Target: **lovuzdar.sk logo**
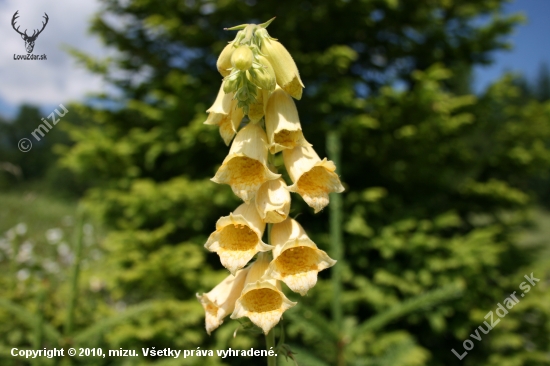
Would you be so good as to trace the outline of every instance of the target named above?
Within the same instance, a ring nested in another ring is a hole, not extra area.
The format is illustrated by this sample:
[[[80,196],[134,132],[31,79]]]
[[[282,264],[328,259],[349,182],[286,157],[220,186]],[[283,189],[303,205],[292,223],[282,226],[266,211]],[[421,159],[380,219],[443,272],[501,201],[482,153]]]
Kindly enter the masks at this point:
[[[16,19],[19,18],[18,9],[13,15],[11,23],[13,28],[21,37],[24,40],[27,53],[27,55],[18,55],[14,54],[14,60],[47,60],[46,55],[34,55],[32,54],[35,44],[37,38],[42,32],[45,28],[48,23],[49,17],[45,12],[43,18],[46,20],[42,22],[42,29],[38,30],[37,29],[33,30],[33,34],[29,36],[26,28],[24,32],[19,31],[20,26],[16,26]]]

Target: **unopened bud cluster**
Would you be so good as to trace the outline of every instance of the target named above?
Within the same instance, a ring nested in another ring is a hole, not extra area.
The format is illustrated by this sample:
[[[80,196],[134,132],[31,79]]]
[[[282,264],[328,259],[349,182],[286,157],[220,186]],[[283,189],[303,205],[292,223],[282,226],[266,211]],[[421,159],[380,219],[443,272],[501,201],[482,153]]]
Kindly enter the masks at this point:
[[[318,272],[332,266],[336,263],[311,240],[298,222],[288,217],[291,203],[290,192],[298,193],[316,213],[329,204],[329,193],[343,191],[334,163],[320,158],[304,137],[295,104],[292,98],[300,99],[304,87],[293,59],[284,46],[266,32],[270,21],[261,25],[247,24],[229,29],[239,31],[235,39],[227,45],[219,56],[217,67],[224,78],[216,99],[204,124],[218,125],[220,133],[227,146],[231,143],[229,153],[212,179],[216,183],[229,185],[233,192],[245,202],[227,216],[222,217],[217,221],[216,229],[209,237],[205,245],[209,251],[217,253],[222,264],[232,273],[211,291],[197,296],[206,311],[206,329],[208,334],[219,326],[228,314],[233,319],[247,317],[267,334],[280,320],[283,312],[297,304],[288,299],[282,291],[280,282],[284,282],[292,291],[305,295],[316,283]],[[282,151],[284,164],[292,183],[289,187],[271,162],[270,156]],[[262,238],[267,224],[272,225],[269,244],[263,242]],[[256,255],[256,259],[250,266],[248,264]]]

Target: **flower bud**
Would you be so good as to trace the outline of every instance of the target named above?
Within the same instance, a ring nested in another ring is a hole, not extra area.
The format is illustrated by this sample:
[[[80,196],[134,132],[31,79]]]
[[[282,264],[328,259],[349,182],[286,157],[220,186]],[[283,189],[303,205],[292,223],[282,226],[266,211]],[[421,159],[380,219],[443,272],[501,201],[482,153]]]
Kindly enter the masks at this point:
[[[223,87],[223,91],[227,94],[235,92],[238,90],[239,79],[237,74],[236,74],[225,77],[222,85]]]
[[[235,47],[233,47],[233,42],[232,42],[225,46],[225,47],[218,58],[217,63],[217,68],[221,75],[225,77],[229,75],[230,74],[230,70],[232,66],[231,61],[231,57],[235,49]]]
[[[250,96],[250,92],[248,88],[248,85],[245,85],[238,89],[237,93],[236,91],[236,96],[237,100],[242,101],[240,102],[247,103],[249,100]]]
[[[252,65],[254,58],[253,54],[249,47],[245,45],[242,45],[235,49],[231,56],[231,65],[235,68],[242,71],[249,70]]]
[[[275,74],[273,68],[267,59],[262,56],[258,56],[259,62],[262,66],[262,67],[250,69],[247,73],[247,78],[255,85],[263,90],[272,91],[275,89],[276,83]]]
[[[265,108],[267,104],[267,102],[269,95],[269,91],[265,90],[258,90],[257,93],[255,102],[249,105],[249,109],[248,116],[252,122],[258,122],[264,115]]]
[[[287,217],[290,211],[291,197],[286,184],[282,178],[271,180],[264,183],[258,191],[257,196],[255,201],[258,212],[263,221],[267,223],[278,223],[284,221]]]
[[[292,57],[285,47],[277,41],[269,37],[267,38],[263,38],[261,50],[263,54],[265,54],[275,73],[277,83],[280,87],[297,100],[301,99],[302,94],[302,90],[304,86],[300,78],[298,70]]]

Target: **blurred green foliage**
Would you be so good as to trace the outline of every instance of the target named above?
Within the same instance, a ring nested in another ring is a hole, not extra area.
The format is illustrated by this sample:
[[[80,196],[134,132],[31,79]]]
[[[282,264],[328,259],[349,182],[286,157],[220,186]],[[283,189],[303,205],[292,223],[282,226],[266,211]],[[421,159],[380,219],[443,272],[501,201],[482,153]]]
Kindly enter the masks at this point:
[[[318,285],[305,297],[291,297],[300,304],[285,315],[286,342],[290,344],[300,365],[548,365],[550,348],[549,269],[539,258],[545,253],[539,245],[523,246],[517,237],[530,222],[529,210],[546,191],[541,185],[550,168],[550,103],[527,92],[516,77],[505,76],[480,95],[470,94],[469,83],[472,66],[489,63],[491,51],[509,48],[504,38],[522,18],[501,15],[502,0],[438,0],[421,2],[392,0],[349,0],[278,2],[243,1],[103,0],[103,10],[94,18],[91,30],[118,53],[109,60],[94,60],[78,49],[70,51],[86,67],[102,76],[120,91],[116,96],[101,95],[105,108],[72,104],[64,127],[74,144],[56,146],[62,166],[71,170],[87,189],[83,204],[110,229],[101,245],[105,253],[94,274],[106,286],[94,294],[80,286],[74,322],[78,332],[124,308],[153,300],[155,305],[121,324],[113,324],[97,334],[97,344],[107,347],[139,350],[143,347],[186,349],[215,349],[263,347],[263,337],[241,331],[232,336],[239,323],[228,320],[209,338],[203,327],[204,315],[194,293],[208,291],[226,275],[216,256],[202,248],[217,219],[233,210],[239,204],[229,188],[209,181],[228,152],[216,130],[202,124],[222,80],[215,67],[216,57],[233,35],[222,28],[244,23],[257,23],[278,16],[269,29],[293,54],[306,87],[303,98],[297,104],[305,135],[323,157],[326,131],[338,128],[343,146],[339,171],[344,185],[344,259],[341,263],[343,323],[336,327],[330,320],[331,295],[330,270],[321,273]],[[462,343],[484,320],[484,316],[519,286],[525,273],[543,279],[481,342],[460,362],[450,349],[463,353]],[[330,246],[327,211],[314,215],[296,195],[292,210],[317,244],[327,251]],[[192,358],[176,360],[142,358],[105,360],[105,364],[243,365],[262,361],[240,358]],[[28,329],[14,321],[0,333],[3,344],[30,344],[29,337],[13,340],[10,329]],[[54,312],[43,312],[58,330],[63,323]],[[32,311],[37,307],[35,298],[15,299]]]

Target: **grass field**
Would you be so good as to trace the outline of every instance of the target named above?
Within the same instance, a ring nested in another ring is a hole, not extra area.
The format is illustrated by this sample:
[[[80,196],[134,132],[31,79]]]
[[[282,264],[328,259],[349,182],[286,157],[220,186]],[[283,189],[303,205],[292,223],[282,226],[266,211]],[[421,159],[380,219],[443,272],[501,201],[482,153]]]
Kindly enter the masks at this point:
[[[34,190],[22,189],[16,190],[0,191],[0,236],[2,236],[9,230],[15,228],[18,224],[21,231],[26,226],[26,237],[34,242],[39,243],[46,241],[46,232],[51,229],[59,228],[65,232],[71,232],[74,225],[77,202],[72,202],[64,201],[46,194]]]

